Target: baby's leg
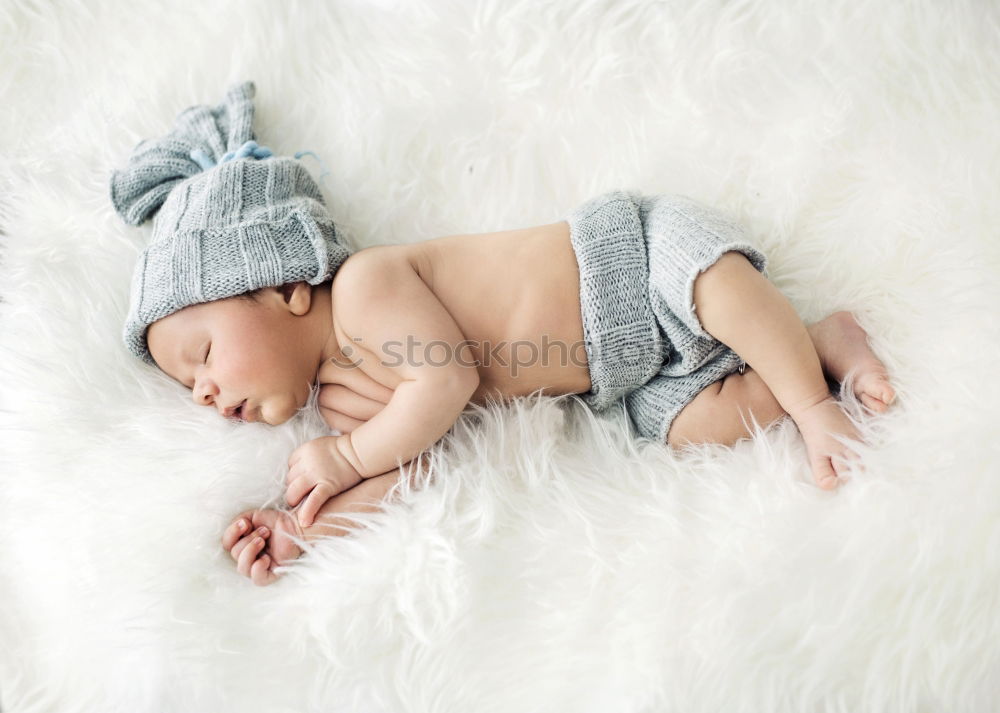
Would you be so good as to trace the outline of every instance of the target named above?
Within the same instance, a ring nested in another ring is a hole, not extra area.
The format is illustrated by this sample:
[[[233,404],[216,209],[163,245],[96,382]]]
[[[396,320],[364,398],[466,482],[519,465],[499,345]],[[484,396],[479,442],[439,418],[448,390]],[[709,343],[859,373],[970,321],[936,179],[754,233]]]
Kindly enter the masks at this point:
[[[744,421],[751,425],[751,413],[762,428],[787,415],[761,377],[749,365],[742,374],[735,372],[705,388],[677,415],[670,427],[666,443],[676,449],[687,443],[718,443],[732,446],[738,439],[750,437],[750,432]],[[826,376],[839,383],[850,370],[854,370],[854,391],[863,404],[873,411],[884,412],[895,397],[884,367],[868,346],[866,335],[849,312],[841,311],[832,314],[807,328]]]
[[[687,444],[716,443],[731,446],[739,440],[750,436],[750,432],[744,421],[751,423],[751,413],[762,428],[787,415],[768,387],[752,368],[747,366],[743,374],[734,372],[704,389],[680,411],[671,424],[667,437],[667,445],[677,450]]]

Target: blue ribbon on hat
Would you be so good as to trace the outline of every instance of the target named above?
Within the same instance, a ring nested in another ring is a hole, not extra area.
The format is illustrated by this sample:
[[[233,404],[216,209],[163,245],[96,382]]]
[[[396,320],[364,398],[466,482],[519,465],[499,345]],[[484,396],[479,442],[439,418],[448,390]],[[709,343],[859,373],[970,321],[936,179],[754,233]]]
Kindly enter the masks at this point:
[[[214,156],[221,147],[242,143],[238,149],[224,153],[217,163],[242,159],[264,159],[273,156],[271,149],[259,145],[251,139],[254,110],[253,101],[255,87],[253,81],[244,81],[229,87],[223,102],[217,106],[199,105],[189,107],[178,115],[174,129],[163,137],[141,141],[134,149],[125,167],[112,173],[109,185],[111,201],[117,213],[130,225],[141,225],[159,210],[174,187],[198,171],[207,171],[217,166]],[[295,160],[310,155],[317,160],[322,170],[319,183],[323,183],[330,172],[320,158],[312,151],[301,151],[295,154]]]
[[[312,151],[305,150],[294,153],[294,159],[300,160],[302,156],[307,155],[311,156],[316,159],[320,166],[321,172],[319,179],[320,183],[324,183],[324,179],[330,172],[319,156]]]
[[[259,146],[256,141],[250,140],[244,143],[240,148],[235,151],[230,151],[223,155],[219,162],[220,164],[231,160],[247,158],[251,157],[258,160],[270,157],[274,153],[268,148]],[[217,165],[207,153],[200,148],[195,148],[189,154],[192,160],[198,163],[202,170],[208,170]]]
[[[246,158],[252,158],[259,160],[267,158],[274,154],[268,147],[259,146],[256,141],[248,140],[238,150],[228,152],[220,159],[219,164],[229,161]],[[208,170],[217,165],[201,148],[195,148],[189,154],[192,159],[199,164],[202,170]],[[330,173],[326,166],[316,153],[307,150],[298,152],[293,156],[297,160],[306,155],[312,156],[318,161],[322,170],[320,177],[320,183]]]

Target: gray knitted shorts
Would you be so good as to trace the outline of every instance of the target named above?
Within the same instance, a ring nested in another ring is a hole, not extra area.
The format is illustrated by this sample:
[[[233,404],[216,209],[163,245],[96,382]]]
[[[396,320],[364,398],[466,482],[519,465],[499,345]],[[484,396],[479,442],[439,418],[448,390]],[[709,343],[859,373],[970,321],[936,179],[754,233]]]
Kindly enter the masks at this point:
[[[767,258],[749,242],[741,226],[722,213],[681,195],[644,196],[633,192],[616,191],[589,200],[566,216],[580,272],[580,290],[585,346],[592,385],[591,390],[578,396],[595,412],[623,404],[637,435],[664,443],[674,417],[703,389],[746,365],[736,353],[704,331],[694,311],[693,292],[695,278],[729,250],[740,251],[766,277]]]

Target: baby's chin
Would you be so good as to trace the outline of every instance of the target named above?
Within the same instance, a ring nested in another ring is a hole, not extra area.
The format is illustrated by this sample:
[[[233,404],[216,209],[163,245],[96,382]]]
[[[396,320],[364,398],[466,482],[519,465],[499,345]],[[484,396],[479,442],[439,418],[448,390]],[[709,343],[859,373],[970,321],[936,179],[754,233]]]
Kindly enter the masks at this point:
[[[311,388],[302,398],[297,395],[288,395],[284,398],[279,398],[277,405],[273,401],[264,401],[257,406],[257,422],[273,426],[279,426],[294,418],[298,413],[309,406],[311,394]]]
[[[279,426],[291,420],[306,404],[299,405],[293,402],[286,404],[282,404],[282,408],[275,409],[266,403],[261,404],[258,411],[258,422],[273,426]]]

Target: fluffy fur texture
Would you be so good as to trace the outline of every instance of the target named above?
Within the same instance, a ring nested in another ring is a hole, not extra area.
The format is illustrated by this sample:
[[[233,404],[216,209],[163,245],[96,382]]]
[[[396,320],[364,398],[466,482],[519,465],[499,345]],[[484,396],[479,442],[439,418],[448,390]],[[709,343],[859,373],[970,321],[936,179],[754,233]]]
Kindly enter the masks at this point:
[[[987,711],[1000,694],[1000,473],[998,467],[1000,208],[1000,9],[980,0],[899,3],[506,1],[135,3],[22,0],[0,4],[0,227],[3,231],[0,318],[0,706],[5,711],[616,711]],[[813,486],[800,436],[788,419],[734,448],[706,447],[682,454],[624,437],[621,413],[597,419],[572,397],[470,411],[444,446],[431,483],[406,493],[356,536],[322,541],[268,589],[240,577],[219,544],[222,528],[242,509],[280,500],[287,456],[299,442],[325,432],[314,409],[280,428],[226,423],[166,377],[130,357],[119,343],[130,272],[146,234],[122,224],[108,203],[107,178],[141,138],[161,135],[184,106],[216,100],[231,81],[256,80],[259,130],[277,153],[313,149],[331,169],[323,188],[336,218],[359,247],[555,221],[581,201],[613,188],[685,194],[737,214],[770,258],[770,275],[809,323],[843,307],[856,312],[900,392],[892,414],[874,419],[846,401],[869,441],[865,470],[835,494]]]

